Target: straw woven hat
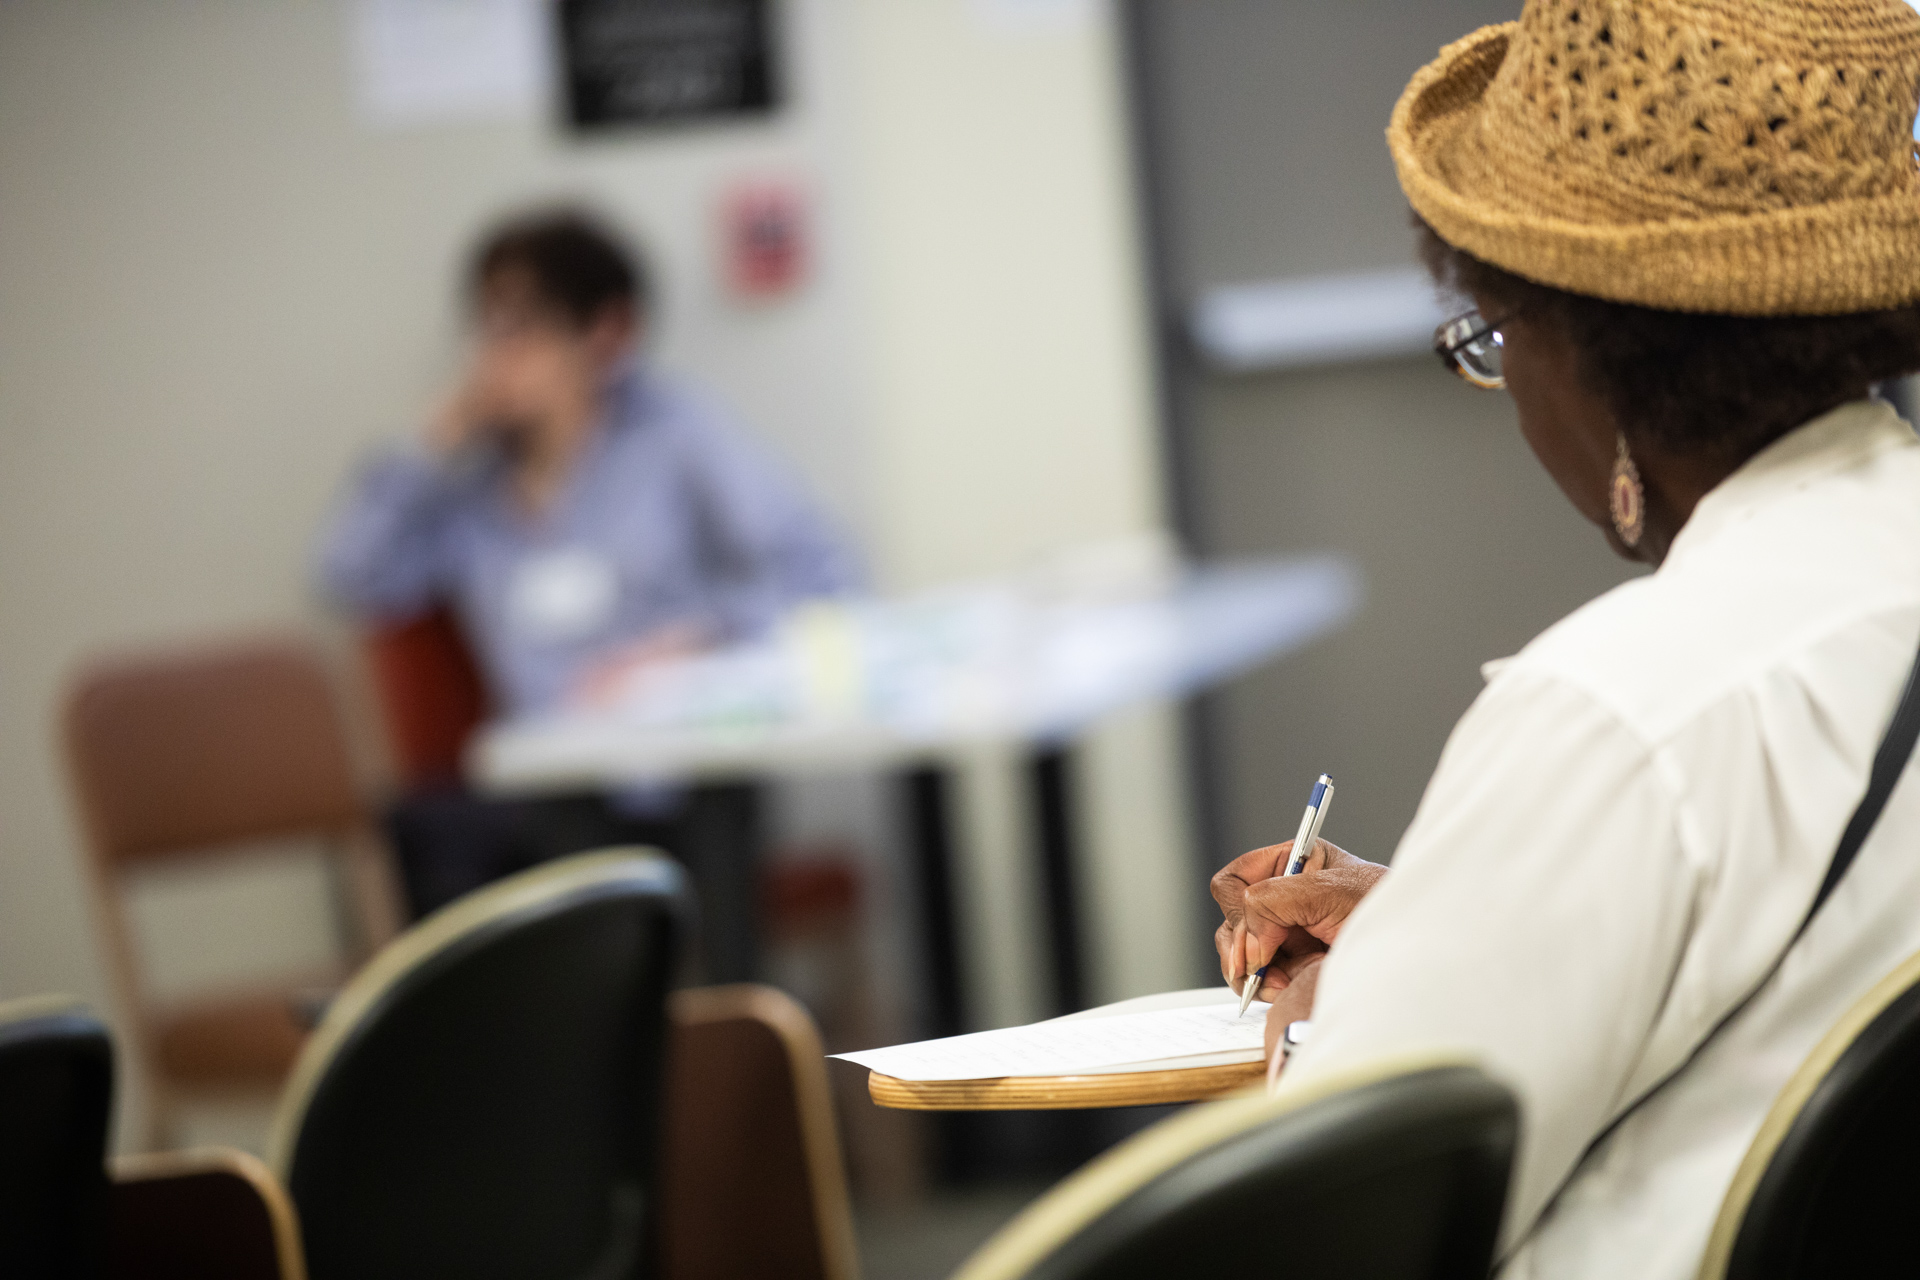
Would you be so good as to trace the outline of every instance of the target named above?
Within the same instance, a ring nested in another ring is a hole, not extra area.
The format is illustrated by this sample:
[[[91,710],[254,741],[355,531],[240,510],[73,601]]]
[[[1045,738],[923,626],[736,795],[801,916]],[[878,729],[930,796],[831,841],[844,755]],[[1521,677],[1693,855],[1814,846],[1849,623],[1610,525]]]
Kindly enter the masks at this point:
[[[1920,88],[1920,15],[1901,0],[1527,0],[1519,21],[1483,29],[1447,47],[1412,80],[1393,112],[1387,139],[1413,209],[1447,242],[1524,278],[1573,292],[1657,308],[1749,315],[1835,314],[1895,307],[1920,300],[1920,176],[1911,132]]]

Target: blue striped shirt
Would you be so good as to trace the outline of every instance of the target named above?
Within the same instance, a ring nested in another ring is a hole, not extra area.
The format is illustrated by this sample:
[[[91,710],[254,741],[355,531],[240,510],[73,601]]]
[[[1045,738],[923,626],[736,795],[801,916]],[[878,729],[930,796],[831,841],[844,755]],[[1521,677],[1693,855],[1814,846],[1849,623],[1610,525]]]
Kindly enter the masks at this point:
[[[781,464],[737,429],[707,399],[650,371],[634,370],[609,387],[604,418],[556,500],[536,518],[516,503],[504,457],[436,460],[418,451],[389,453],[364,469],[323,539],[318,568],[325,591],[366,620],[398,619],[446,601],[458,614],[502,711],[519,715],[555,708],[590,663],[666,625],[691,624],[724,641],[755,635],[802,598],[847,592],[860,582],[857,559]]]

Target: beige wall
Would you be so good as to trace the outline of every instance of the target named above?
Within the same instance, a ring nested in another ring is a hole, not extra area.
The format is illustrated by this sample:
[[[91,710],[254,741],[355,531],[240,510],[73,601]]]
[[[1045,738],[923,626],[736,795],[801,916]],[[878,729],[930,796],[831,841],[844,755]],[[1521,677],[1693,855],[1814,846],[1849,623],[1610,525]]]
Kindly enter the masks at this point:
[[[875,402],[875,509],[881,559],[891,581],[913,584],[1002,570],[1075,541],[1162,529],[1146,334],[1114,23],[1107,7],[1007,0],[859,0],[861,203],[869,227]],[[1148,707],[1093,734],[1075,764],[1086,815],[1082,864],[1090,996],[1102,1002],[1204,979],[1206,950],[1191,928],[1188,833],[1172,715]],[[968,765],[961,824],[974,853],[958,897],[974,945],[965,956],[980,1025],[1007,1025],[1044,1013],[1032,852],[1012,807],[1022,803],[1012,760],[991,754]]]
[[[1153,528],[1160,518],[1146,386],[1148,371],[1110,24],[1094,5],[1083,22],[995,22],[989,0],[860,0],[862,100],[878,107],[861,113],[863,206],[869,220],[878,415],[888,429],[876,438],[876,467],[889,481],[876,492],[877,516],[888,535],[882,561],[901,582],[924,582],[992,570],[1075,539]]]
[[[1005,568],[1066,541],[1158,526],[1138,305],[1105,11],[1030,26],[1002,21],[1015,0],[795,0],[786,7],[797,97],[773,122],[573,142],[538,119],[378,130],[360,121],[350,95],[346,4],[332,0],[17,0],[0,7],[0,996],[55,988],[107,1001],[77,871],[75,833],[52,743],[60,683],[86,653],[317,620],[304,568],[311,534],[352,460],[374,441],[410,430],[456,352],[449,280],[476,225],[506,203],[560,192],[596,199],[638,230],[664,266],[659,361],[711,383],[790,458],[870,549],[881,582],[895,587]],[[1165,721],[1147,712],[1101,736],[1086,756],[1102,914],[1103,993],[1121,994],[1181,980],[1191,938],[1155,919],[1155,899],[1186,864]],[[797,174],[817,196],[821,269],[802,295],[770,307],[743,307],[718,286],[707,214],[724,180],[769,172]],[[968,833],[981,848],[974,888],[983,913],[1026,894],[1020,829],[991,798],[969,812]],[[1033,1007],[1030,977],[974,955],[999,1020]]]

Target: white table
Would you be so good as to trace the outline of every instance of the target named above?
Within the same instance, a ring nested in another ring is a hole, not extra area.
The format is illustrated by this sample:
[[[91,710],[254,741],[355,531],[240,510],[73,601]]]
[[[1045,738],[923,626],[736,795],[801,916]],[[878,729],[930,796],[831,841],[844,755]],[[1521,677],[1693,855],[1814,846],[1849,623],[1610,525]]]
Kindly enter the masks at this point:
[[[1101,717],[1136,703],[1193,694],[1321,637],[1350,619],[1362,595],[1357,574],[1344,560],[1322,556],[1209,565],[1146,587],[1098,590],[1026,580],[967,585],[897,598],[808,608],[764,641],[706,655],[646,675],[610,709],[496,724],[477,737],[469,770],[477,785],[502,795],[619,787],[645,781],[737,782],[818,770],[887,769],[901,773],[908,802],[934,1011],[933,1034],[952,1034],[965,1027],[953,901],[954,855],[946,765],[981,745],[1017,745],[1031,752],[1054,989],[1063,1013],[1080,1006],[1081,983],[1064,751],[1073,738]],[[697,823],[704,865],[725,869],[722,890],[704,889],[722,919],[733,921],[731,951],[751,956],[752,813],[721,811]],[[751,789],[735,786],[740,805],[751,808]]]
[[[1013,583],[965,587],[803,613],[772,639],[693,659],[652,674],[622,708],[500,723],[478,735],[470,771],[481,787],[502,793],[673,780],[911,764],[982,743],[1058,744],[1104,715],[1141,701],[1182,696],[1229,678],[1335,629],[1352,615],[1360,596],[1357,574],[1341,559],[1317,557],[1215,565],[1179,576],[1160,590],[1108,598],[1056,597]]]

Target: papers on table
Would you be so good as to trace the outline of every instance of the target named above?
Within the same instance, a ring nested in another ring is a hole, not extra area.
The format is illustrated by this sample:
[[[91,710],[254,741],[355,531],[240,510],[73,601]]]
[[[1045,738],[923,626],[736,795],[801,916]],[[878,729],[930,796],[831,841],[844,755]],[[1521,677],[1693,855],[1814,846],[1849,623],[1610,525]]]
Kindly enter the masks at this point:
[[[1334,628],[1357,608],[1360,584],[1351,566],[1335,557],[1209,565],[1186,573],[1086,568],[936,589],[897,598],[816,602],[787,617],[768,634],[706,653],[641,666],[603,686],[592,704],[493,725],[474,744],[472,766],[484,787],[509,791],[755,771],[800,771],[888,765],[975,743],[1053,741],[1078,733],[1100,717],[1148,698],[1175,696],[1212,684]],[[1154,557],[1095,550],[1088,563]]]
[[[898,1079],[924,1081],[1098,1074],[1208,1066],[1262,1061],[1266,1003],[1256,1003],[1241,1017],[1231,992],[1217,989],[1152,998],[1035,1024],[833,1056]],[[1183,1000],[1184,1007],[1150,1007]]]

